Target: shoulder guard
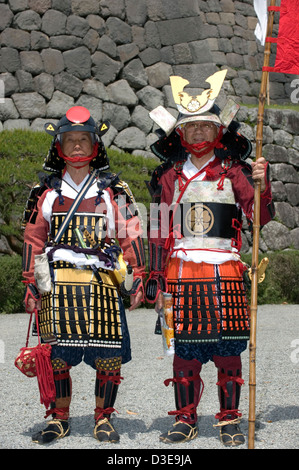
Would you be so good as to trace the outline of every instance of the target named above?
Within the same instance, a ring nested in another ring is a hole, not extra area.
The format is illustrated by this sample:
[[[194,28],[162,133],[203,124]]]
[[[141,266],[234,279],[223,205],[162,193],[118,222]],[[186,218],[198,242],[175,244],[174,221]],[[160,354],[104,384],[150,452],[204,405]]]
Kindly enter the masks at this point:
[[[134,199],[133,194],[132,194],[128,184],[124,181],[119,178],[120,173],[117,174],[113,173],[103,173],[99,175],[99,180],[98,186],[103,186],[104,184],[105,188],[104,189],[109,187],[113,192],[115,196],[116,196],[124,192],[133,203]]]
[[[235,160],[243,162],[249,157],[252,151],[252,146],[250,141],[244,136],[236,131],[229,128],[224,134],[221,140],[221,147],[215,149],[215,155],[222,160],[229,158]]]
[[[97,180],[98,192],[100,196],[102,192],[109,187],[112,188],[116,185],[119,180],[119,173],[117,174],[109,172],[99,172],[97,178]]]
[[[125,181],[119,180],[119,181],[115,186],[116,191],[117,191],[116,195],[119,195],[125,199],[128,206],[130,206],[134,208],[131,212],[131,216],[138,215],[138,212],[139,213],[137,204],[132,192],[129,186]]]
[[[145,182],[149,192],[154,201],[157,203],[162,191],[162,187],[160,183],[159,183],[162,176],[165,172],[173,166],[174,166],[172,161],[168,160],[157,167],[153,172],[151,178],[151,180]]]
[[[39,173],[39,183],[32,187],[24,210],[21,228],[24,230],[28,222],[33,224],[35,223],[38,211],[37,210],[37,205],[39,198],[43,195],[44,191],[51,188],[59,190],[61,185],[61,179],[60,174],[54,173],[48,175],[44,173]]]
[[[101,172],[98,176],[98,193],[100,197],[102,191],[108,188],[112,190],[114,199],[118,199],[118,204],[122,207],[126,206],[134,209],[131,212],[131,216],[138,215],[138,208],[134,197],[127,183],[119,178],[120,173],[116,174],[115,173]]]

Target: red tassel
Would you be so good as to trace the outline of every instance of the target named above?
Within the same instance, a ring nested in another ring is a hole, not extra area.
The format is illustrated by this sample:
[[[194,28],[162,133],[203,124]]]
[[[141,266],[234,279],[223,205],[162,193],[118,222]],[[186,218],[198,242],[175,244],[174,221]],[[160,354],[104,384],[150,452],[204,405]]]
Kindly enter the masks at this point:
[[[50,357],[51,355],[51,346],[46,344],[39,344],[34,348],[35,355],[35,359],[37,378],[40,394],[40,401],[42,405],[43,403],[47,409],[51,403],[51,402],[55,401],[56,395],[56,390],[55,388],[53,371]]]
[[[97,380],[98,378],[101,382],[101,386],[109,381],[110,381],[117,385],[119,385],[124,378],[118,375],[110,376],[105,374],[101,374],[98,370],[97,373]]]
[[[224,175],[223,173],[217,185],[217,189],[219,190],[223,190],[224,186],[224,181],[226,174],[225,176],[225,172]]]
[[[182,191],[184,187],[184,183],[183,183],[181,175],[178,176],[179,190]]]
[[[110,415],[114,412],[119,412],[114,408],[112,407],[104,408],[97,407],[94,409],[95,413],[95,418],[96,422],[97,422],[102,419],[103,419],[106,414]]]
[[[219,381],[215,384],[221,387],[226,397],[229,396],[226,386],[226,383],[232,381],[238,383],[240,386],[244,384],[244,380],[239,376],[228,376],[227,374],[223,373],[219,373]]]
[[[238,409],[226,410],[224,409],[215,415],[215,419],[217,419],[220,421],[230,421],[232,418],[227,419],[227,415],[232,415],[233,417],[233,419],[235,419],[242,416],[242,412],[241,414]]]
[[[179,417],[181,415],[183,415],[189,417],[192,415],[190,414],[195,414],[196,412],[196,408],[194,404],[190,404],[178,410],[168,412],[168,415],[175,415]]]

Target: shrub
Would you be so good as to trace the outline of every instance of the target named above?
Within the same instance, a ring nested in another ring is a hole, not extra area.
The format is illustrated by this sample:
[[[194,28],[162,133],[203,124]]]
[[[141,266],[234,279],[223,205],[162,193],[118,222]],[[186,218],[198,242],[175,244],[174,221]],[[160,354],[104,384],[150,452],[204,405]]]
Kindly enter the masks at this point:
[[[24,306],[23,301],[25,288],[22,282],[22,258],[18,255],[11,256],[7,255],[0,256],[0,313],[20,313],[24,312]]]
[[[298,283],[299,275],[299,252],[294,250],[287,250],[282,252],[275,252],[259,256],[259,262],[264,257],[268,257],[269,261],[268,267],[267,267],[264,281],[258,285],[258,304],[279,304],[284,303],[299,304],[299,287]],[[243,255],[242,258],[247,264],[251,265],[251,255]]]
[[[161,163],[155,158],[146,158],[142,156],[133,156],[128,153],[115,151],[108,149],[107,153],[109,158],[110,168],[112,172],[117,173],[121,172],[119,178],[125,181],[129,186],[137,203],[145,205],[148,210],[151,200],[151,196],[144,181],[150,181],[153,170]]]

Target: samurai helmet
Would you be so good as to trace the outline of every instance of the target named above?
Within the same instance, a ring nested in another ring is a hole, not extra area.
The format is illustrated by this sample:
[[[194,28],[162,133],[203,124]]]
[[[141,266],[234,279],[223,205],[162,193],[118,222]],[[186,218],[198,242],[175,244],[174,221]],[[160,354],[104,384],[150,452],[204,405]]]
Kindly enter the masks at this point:
[[[74,131],[89,132],[91,135],[93,146],[93,150],[92,154],[86,157],[80,157],[72,158],[72,162],[84,162],[94,169],[105,170],[109,168],[109,163],[106,151],[101,138],[108,130],[110,125],[106,120],[99,127],[95,122],[87,108],[80,106],[74,106],[68,110],[64,116],[55,124],[50,122],[45,124],[44,128],[47,133],[53,136],[53,140],[47,156],[44,162],[43,168],[48,171],[60,172],[64,167],[69,158],[63,154],[61,146],[62,139],[62,135],[67,132]]]
[[[206,82],[210,83],[211,87],[200,94],[194,96],[183,90],[190,82],[178,76],[171,76],[170,80],[174,101],[180,114],[175,127],[179,127],[188,122],[203,120],[212,122],[221,126],[221,121],[217,115],[210,111],[220,91],[226,75],[227,70],[222,70],[215,73],[206,79]]]
[[[169,159],[175,162],[178,158],[185,159],[190,151],[199,158],[207,153],[213,148],[215,155],[222,159],[229,158],[245,159],[250,155],[252,148],[251,143],[243,136],[237,132],[239,124],[232,120],[240,107],[231,98],[221,113],[215,101],[219,94],[225,78],[227,69],[216,72],[205,80],[210,84],[210,88],[203,91],[201,94],[193,95],[184,90],[189,83],[189,81],[179,76],[171,76],[170,80],[174,101],[179,112],[178,118],[176,119],[162,107],[157,108],[150,113],[151,118],[161,127],[157,132],[161,138],[151,146],[151,151],[161,159],[165,161]],[[183,127],[189,122],[195,121],[210,121],[218,127],[218,134],[216,138],[213,142],[204,142],[200,144],[189,145],[183,138]],[[174,152],[180,156],[175,156]]]

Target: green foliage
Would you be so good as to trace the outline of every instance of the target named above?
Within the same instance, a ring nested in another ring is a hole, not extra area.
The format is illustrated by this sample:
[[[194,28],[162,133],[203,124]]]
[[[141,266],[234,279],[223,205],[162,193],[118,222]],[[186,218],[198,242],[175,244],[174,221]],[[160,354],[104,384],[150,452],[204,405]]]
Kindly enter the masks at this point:
[[[150,194],[144,182],[150,180],[152,172],[159,164],[156,158],[145,158],[141,156],[133,156],[128,153],[114,151],[108,149],[108,153],[111,170],[115,173],[121,172],[119,178],[127,182],[134,196],[137,203],[142,203],[148,208],[151,201]]]
[[[12,253],[16,253],[21,254],[22,246],[22,234],[20,230],[22,216],[31,186],[38,181],[38,173],[42,168],[42,162],[49,148],[51,140],[50,136],[45,133],[20,130],[14,131],[6,131],[0,132],[0,200],[1,216],[4,223],[0,223],[0,236],[3,235],[7,238]]]
[[[42,167],[43,161],[48,152],[52,138],[46,133],[21,130],[14,131],[2,131],[0,134],[0,180],[1,188],[5,185],[15,186],[14,190],[18,192],[24,189],[27,194],[29,189],[33,183],[38,181],[38,172],[42,171]]]
[[[24,308],[23,301],[25,288],[22,282],[22,258],[18,255],[12,256],[4,255],[0,257],[0,313],[17,313],[24,312]]]
[[[51,136],[44,132],[36,132],[29,130],[15,130],[9,131],[7,130],[0,133],[0,157],[5,156],[13,158],[21,159],[29,157],[37,158],[40,157],[44,158],[48,151],[52,138]]]
[[[299,276],[299,252],[294,250],[289,250],[281,252],[274,252],[264,255],[259,256],[259,263],[263,257],[267,257],[269,259],[269,263],[265,275],[264,281],[258,285],[258,304],[280,304],[284,303],[299,304],[299,286],[298,282]],[[242,258],[247,264],[251,265],[251,255],[243,255]]]

